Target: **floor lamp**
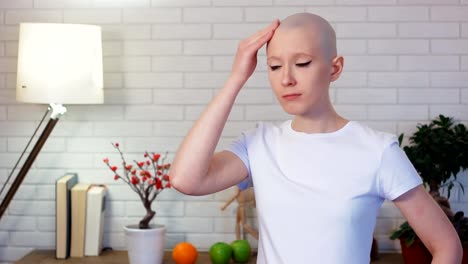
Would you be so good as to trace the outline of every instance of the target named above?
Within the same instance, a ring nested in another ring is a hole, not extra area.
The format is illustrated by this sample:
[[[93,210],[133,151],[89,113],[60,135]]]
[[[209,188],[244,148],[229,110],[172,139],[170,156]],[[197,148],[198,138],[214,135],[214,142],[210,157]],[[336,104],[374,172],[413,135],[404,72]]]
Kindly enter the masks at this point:
[[[103,104],[103,76],[101,30],[100,26],[88,25],[41,23],[20,23],[16,93],[16,99],[20,102],[42,104],[49,104],[48,112],[52,111],[48,122],[9,189],[0,206],[0,220],[25,177],[32,164],[61,116],[66,113],[66,108],[61,104]],[[13,169],[10,176],[14,173]]]

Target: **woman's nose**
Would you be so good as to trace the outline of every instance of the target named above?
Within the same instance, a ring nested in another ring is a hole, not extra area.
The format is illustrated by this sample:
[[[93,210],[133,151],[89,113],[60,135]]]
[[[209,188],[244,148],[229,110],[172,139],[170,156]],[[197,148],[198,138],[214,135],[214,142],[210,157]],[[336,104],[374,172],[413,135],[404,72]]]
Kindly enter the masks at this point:
[[[296,85],[296,80],[294,77],[293,73],[290,68],[285,67],[285,68],[282,75],[282,85],[285,87],[292,86]]]

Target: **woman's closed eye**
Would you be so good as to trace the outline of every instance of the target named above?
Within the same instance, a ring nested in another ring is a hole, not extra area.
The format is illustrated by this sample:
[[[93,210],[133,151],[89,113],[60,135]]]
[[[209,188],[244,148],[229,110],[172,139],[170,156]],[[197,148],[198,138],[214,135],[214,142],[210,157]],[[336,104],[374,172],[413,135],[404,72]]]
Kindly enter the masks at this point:
[[[306,67],[313,61],[306,61],[308,62],[300,63],[296,63],[295,65],[299,67]],[[272,71],[274,71],[280,68],[282,66],[280,65],[271,65],[269,66]]]
[[[312,62],[310,61],[302,63],[296,63],[296,66],[303,67],[309,66],[308,65]]]
[[[274,71],[280,68],[282,66],[278,65],[271,65],[270,68],[273,72]]]

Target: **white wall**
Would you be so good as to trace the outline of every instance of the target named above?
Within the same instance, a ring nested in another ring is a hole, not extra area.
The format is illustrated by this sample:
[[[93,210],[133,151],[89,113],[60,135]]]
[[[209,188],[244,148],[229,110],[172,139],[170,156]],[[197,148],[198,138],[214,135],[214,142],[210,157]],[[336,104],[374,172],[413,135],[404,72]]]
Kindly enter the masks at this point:
[[[377,129],[393,133],[412,132],[418,122],[424,122],[442,113],[466,122],[468,118],[468,0],[462,0],[221,0],[0,0],[0,179],[3,183],[46,108],[42,105],[26,105],[15,102],[15,77],[19,22],[53,22],[97,24],[103,26],[105,85],[105,104],[94,106],[69,106],[69,111],[58,124],[0,223],[0,262],[13,262],[34,248],[50,249],[55,247],[54,181],[67,171],[77,171],[82,182],[106,182],[110,189],[105,231],[105,245],[118,249],[126,247],[121,226],[136,222],[144,213],[136,195],[126,186],[112,180],[112,174],[103,166],[102,158],[108,157],[117,162],[118,157],[110,145],[111,140],[120,142],[125,152],[135,156],[147,150],[174,152],[192,123],[223,83],[229,72],[238,41],[266,25],[273,19],[304,11],[315,12],[330,20],[337,31],[339,50],[345,57],[345,73],[331,88],[331,96],[338,111],[347,118],[363,122]],[[225,213],[218,210],[232,190],[202,197],[187,197],[172,191],[166,191],[158,198],[156,222],[168,225],[168,248],[183,239],[193,243],[201,250],[206,250],[213,243],[220,240],[228,242],[234,239],[235,206],[231,205]],[[259,120],[279,121],[288,118],[276,104],[266,77],[265,54],[262,49],[258,70],[239,97],[223,135],[219,148],[223,148],[243,130],[251,127]],[[376,232],[382,251],[399,250],[398,243],[388,240],[388,233],[402,222],[401,215],[391,203],[385,203],[379,217]],[[467,199],[455,190],[451,200],[457,208],[466,208]]]

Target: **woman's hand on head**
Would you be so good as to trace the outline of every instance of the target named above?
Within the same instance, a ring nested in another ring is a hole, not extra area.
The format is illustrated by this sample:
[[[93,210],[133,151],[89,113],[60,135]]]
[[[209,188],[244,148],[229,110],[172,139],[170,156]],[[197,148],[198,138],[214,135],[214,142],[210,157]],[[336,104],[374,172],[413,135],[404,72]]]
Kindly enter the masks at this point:
[[[266,27],[240,42],[238,46],[237,52],[233,63],[231,76],[244,84],[253,73],[257,64],[257,56],[258,50],[270,40],[274,33],[274,30],[278,27],[280,23],[278,19],[277,19],[270,24],[270,25]]]

